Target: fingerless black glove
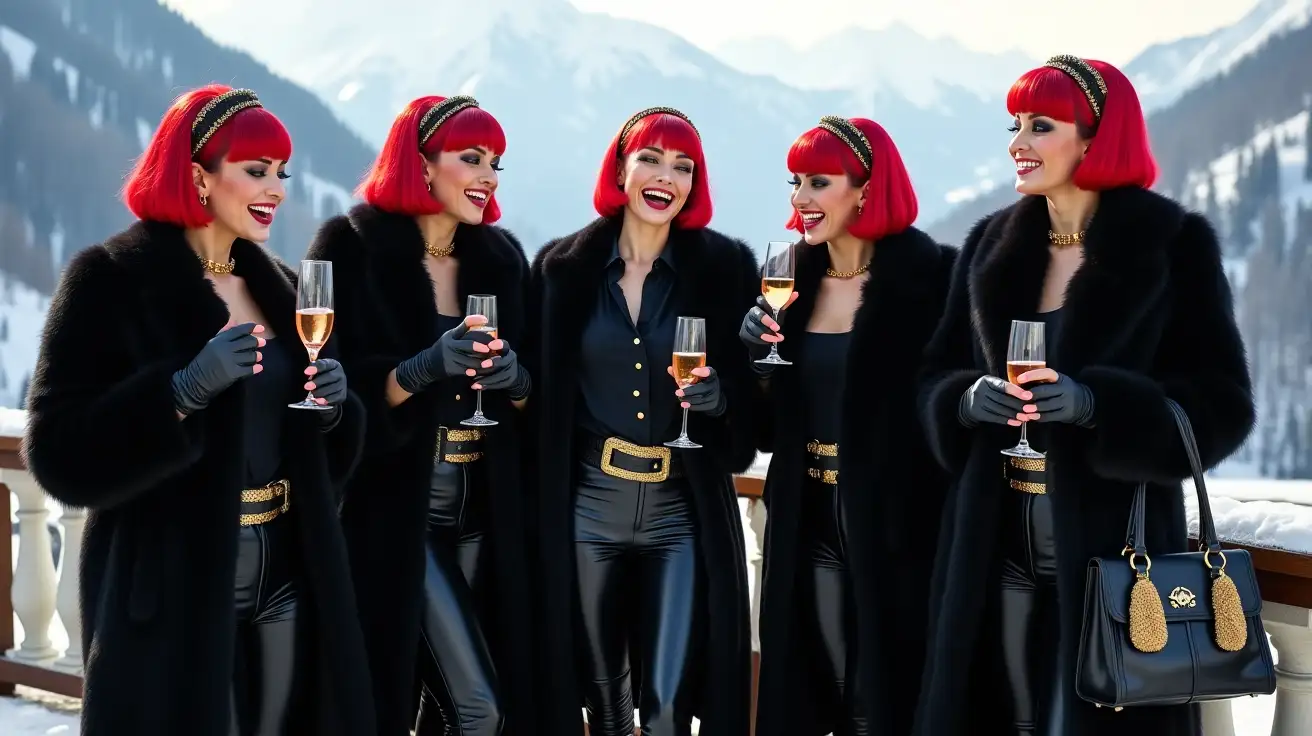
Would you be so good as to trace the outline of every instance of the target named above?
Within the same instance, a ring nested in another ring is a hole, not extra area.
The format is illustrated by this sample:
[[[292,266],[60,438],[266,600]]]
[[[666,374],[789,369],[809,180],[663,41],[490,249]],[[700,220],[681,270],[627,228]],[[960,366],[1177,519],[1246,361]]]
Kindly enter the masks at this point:
[[[217,396],[236,382],[253,374],[261,339],[253,334],[255,323],[246,323],[225,329],[210,340],[187,366],[173,374],[171,381],[175,406],[180,413],[188,415],[204,408]]]
[[[397,383],[405,391],[415,394],[448,377],[466,375],[466,370],[472,369],[477,370],[491,354],[474,352],[474,339],[465,339],[470,331],[463,321],[459,325],[446,332],[430,347],[399,364],[396,368]]]

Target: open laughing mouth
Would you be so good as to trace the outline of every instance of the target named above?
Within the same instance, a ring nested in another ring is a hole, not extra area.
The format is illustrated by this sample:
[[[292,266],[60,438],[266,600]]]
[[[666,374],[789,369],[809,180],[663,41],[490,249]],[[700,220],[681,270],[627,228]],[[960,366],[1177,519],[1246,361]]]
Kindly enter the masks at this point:
[[[670,207],[674,199],[674,194],[666,190],[657,188],[647,188],[642,190],[642,195],[646,203],[655,210],[664,210]]]
[[[1017,171],[1017,177],[1024,177],[1038,169],[1043,164],[1039,161],[1031,159],[1021,159],[1019,158],[1015,160]]]
[[[819,211],[811,211],[800,211],[802,222],[804,229],[809,230],[819,225],[825,217],[824,213]]]
[[[257,222],[264,226],[270,226],[274,219],[274,212],[277,205],[271,204],[256,204],[248,206],[248,211]]]
[[[476,189],[466,189],[464,192],[465,196],[479,208],[486,208],[490,196],[488,190]]]

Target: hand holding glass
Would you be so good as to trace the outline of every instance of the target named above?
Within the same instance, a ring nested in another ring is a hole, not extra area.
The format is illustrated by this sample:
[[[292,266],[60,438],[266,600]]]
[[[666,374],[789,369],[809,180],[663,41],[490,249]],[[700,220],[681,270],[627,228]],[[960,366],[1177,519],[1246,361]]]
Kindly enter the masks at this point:
[[[481,315],[487,320],[483,325],[470,328],[471,331],[487,333],[494,340],[498,338],[497,300],[495,295],[469,295],[467,299],[466,316]],[[483,413],[482,406],[483,391],[480,387],[477,391],[476,407],[473,416],[461,421],[461,425],[482,427],[495,426],[500,422],[486,418]],[[491,351],[489,357],[495,356],[497,351]]]
[[[773,241],[768,244],[765,261],[762,268],[762,294],[774,312],[772,316],[777,323],[782,309],[788,302],[792,295],[794,286],[794,269],[792,244],[784,241]],[[756,363],[779,365],[791,365],[791,363],[779,357],[777,343],[772,343],[770,352],[765,358],[757,359]]]
[[[1008,382],[1019,386],[1018,377],[1024,373],[1046,367],[1044,338],[1044,323],[1013,320],[1010,335],[1007,362]],[[1043,459],[1045,455],[1031,448],[1026,437],[1026,421],[1021,426],[1021,438],[1016,446],[1001,452],[1005,455],[1022,458]]]
[[[672,370],[676,384],[681,389],[686,388],[697,382],[698,377],[691,372],[706,365],[705,322],[704,318],[679,316],[677,322],[672,361]],[[679,437],[675,440],[663,444],[669,447],[695,449],[703,447],[689,439],[687,432],[689,408],[685,407],[683,411],[682,427]]]
[[[301,260],[298,287],[296,317],[297,332],[307,351],[311,365],[318,360],[319,353],[330,337],[334,321],[333,282],[332,261]],[[303,401],[287,405],[292,408],[302,409],[327,410],[332,407],[318,404],[311,391]]]

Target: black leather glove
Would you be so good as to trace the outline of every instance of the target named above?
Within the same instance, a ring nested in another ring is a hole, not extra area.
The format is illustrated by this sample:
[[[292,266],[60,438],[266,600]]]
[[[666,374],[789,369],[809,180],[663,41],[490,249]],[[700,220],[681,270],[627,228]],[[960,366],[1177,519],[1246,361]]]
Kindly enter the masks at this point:
[[[724,413],[726,408],[726,403],[716,371],[708,366],[709,376],[699,378],[697,382],[683,389],[682,403],[689,403],[689,411],[704,412],[711,416],[718,416]]]
[[[171,381],[174,397],[175,407],[185,416],[205,408],[210,401],[239,380],[254,375],[254,368],[259,361],[258,349],[264,341],[253,333],[256,323],[246,323],[225,329],[210,340],[187,366],[173,374]]]
[[[516,354],[509,346],[509,341],[501,340],[503,347],[499,355],[492,359],[493,365],[489,372],[477,378],[477,383],[485,390],[507,390],[509,398],[516,401],[527,398],[531,390],[531,381],[528,371],[518,363]]]
[[[345,402],[348,392],[346,376],[344,370],[338,361],[326,358],[317,360],[311,365],[318,370],[313,376],[308,376],[305,387],[317,399],[325,399],[329,410],[318,412],[322,428],[326,431],[336,426],[342,413],[341,404]]]
[[[1034,384],[1027,388],[1033,398],[1028,403],[1036,405],[1039,416],[1036,422],[1060,422],[1088,428],[1093,426],[1094,400],[1091,389],[1060,372],[1057,381]]]
[[[756,306],[749,310],[744,317],[740,327],[739,338],[747,347],[750,356],[752,360],[763,358],[770,352],[772,343],[763,339],[763,335],[776,337],[780,334],[766,326],[763,320],[773,313],[763,296],[757,296]]]
[[[467,325],[463,322],[446,332],[430,347],[399,364],[396,369],[397,384],[405,391],[415,394],[448,377],[466,375],[466,371],[479,369],[483,361],[490,357],[490,353],[477,353],[474,349],[474,340]],[[484,338],[482,342],[491,341],[485,333],[474,333]]]
[[[974,427],[982,423],[1006,424],[1010,420],[1017,420],[1017,415],[1022,413],[1026,402],[1005,392],[1006,381],[998,377],[985,375],[981,377],[962,394],[958,409],[958,420],[964,427]]]

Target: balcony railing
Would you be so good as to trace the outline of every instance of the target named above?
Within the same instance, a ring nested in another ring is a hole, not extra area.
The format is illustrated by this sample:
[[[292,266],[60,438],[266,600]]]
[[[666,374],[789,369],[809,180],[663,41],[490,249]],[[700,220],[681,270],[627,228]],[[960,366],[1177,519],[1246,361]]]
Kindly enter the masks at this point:
[[[0,590],[10,589],[9,599],[0,601],[0,695],[13,695],[15,684],[74,697],[82,696],[80,621],[76,572],[85,513],[80,509],[62,508],[50,501],[23,465],[19,452],[21,436],[3,429],[23,426],[13,410],[0,409],[0,519],[12,518],[11,491],[17,499],[18,538],[17,561],[12,567],[0,566]],[[1226,543],[1250,550],[1263,596],[1263,619],[1277,656],[1277,690],[1271,736],[1305,736],[1312,733],[1312,556],[1260,546]],[[768,456],[762,456],[751,470],[736,478],[751,574],[753,652],[759,651],[757,620],[762,569],[761,549],[764,539],[765,511],[760,498]],[[1231,700],[1204,705],[1204,732],[1206,736],[1235,736]],[[67,635],[67,646],[59,650],[51,640],[56,616]],[[13,559],[11,534],[0,535],[0,555]],[[15,642],[14,615],[22,625],[23,641]],[[58,530],[58,561],[55,554],[53,530]],[[1208,488],[1221,489],[1227,484],[1215,481]],[[59,511],[53,520],[51,507]]]

